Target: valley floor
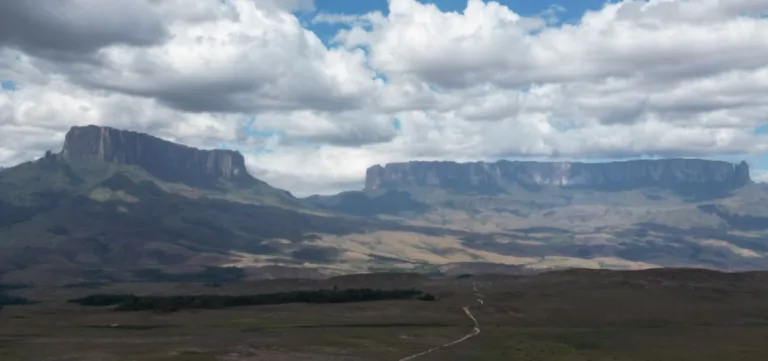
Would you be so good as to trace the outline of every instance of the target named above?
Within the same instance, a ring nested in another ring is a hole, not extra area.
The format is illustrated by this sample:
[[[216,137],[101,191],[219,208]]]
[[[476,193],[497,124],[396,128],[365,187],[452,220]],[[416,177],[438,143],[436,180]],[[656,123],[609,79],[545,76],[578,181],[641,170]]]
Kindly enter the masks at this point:
[[[326,280],[267,281],[225,285],[217,289],[190,284],[111,285],[101,289],[70,289],[30,288],[14,290],[13,294],[40,300],[39,305],[7,306],[0,312],[0,359],[17,361],[64,360],[70,361],[123,360],[161,361],[338,360],[501,360],[648,361],[764,360],[768,350],[768,288],[764,274],[724,274],[705,271],[657,270],[635,272],[563,271],[529,277],[489,276],[431,278],[387,275],[349,276]],[[194,310],[171,313],[139,312],[116,312],[109,308],[88,308],[65,303],[67,299],[88,294],[121,291],[148,294],[230,294],[281,291],[285,289],[350,288],[362,285],[377,288],[418,288],[439,296],[436,302],[409,300],[323,305],[292,304],[212,310]]]

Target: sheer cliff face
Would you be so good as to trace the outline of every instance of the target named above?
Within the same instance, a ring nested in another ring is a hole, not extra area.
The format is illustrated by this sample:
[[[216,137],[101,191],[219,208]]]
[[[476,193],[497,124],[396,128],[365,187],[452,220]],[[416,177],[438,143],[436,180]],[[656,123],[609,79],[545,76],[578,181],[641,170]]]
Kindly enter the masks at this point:
[[[445,188],[468,191],[501,189],[506,186],[515,185],[527,187],[555,186],[604,190],[617,190],[649,187],[678,188],[701,186],[710,186],[718,188],[733,188],[740,187],[750,182],[749,169],[747,164],[743,162],[737,165],[728,162],[693,159],[666,159],[662,160],[640,160],[604,163],[534,162],[501,161],[494,163],[416,162],[388,164],[384,166],[376,165],[367,170],[365,187],[367,191],[389,188],[420,186]]]
[[[211,186],[218,179],[237,181],[254,180],[246,171],[243,156],[238,152],[226,150],[201,150],[170,142],[145,134],[105,127],[91,126],[74,127],[67,133],[61,156],[67,161],[83,163],[104,162],[138,166],[160,179],[179,182],[197,186]]]

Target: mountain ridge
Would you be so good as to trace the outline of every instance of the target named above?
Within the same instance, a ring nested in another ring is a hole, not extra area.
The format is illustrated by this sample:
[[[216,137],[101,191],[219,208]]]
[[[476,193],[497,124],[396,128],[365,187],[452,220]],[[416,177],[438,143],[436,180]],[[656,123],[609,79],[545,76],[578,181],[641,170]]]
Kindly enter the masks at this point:
[[[456,272],[470,268],[467,262],[504,264],[541,269],[563,267],[615,268],[619,269],[676,266],[708,267],[722,269],[751,269],[768,266],[768,187],[749,182],[749,166],[715,161],[655,161],[667,164],[686,164],[682,171],[673,168],[663,176],[653,176],[653,166],[635,174],[658,183],[625,183],[642,188],[605,187],[619,174],[566,179],[582,165],[538,165],[545,184],[525,183],[536,175],[529,172],[511,172],[519,162],[500,162],[501,168],[482,163],[468,166],[455,163],[412,163],[411,167],[439,165],[445,168],[395,173],[407,181],[400,186],[345,192],[335,196],[318,196],[298,199],[249,175],[240,153],[232,151],[200,150],[144,134],[103,127],[72,127],[60,153],[46,153],[42,158],[0,170],[0,275],[15,282],[46,277],[66,277],[89,281],[110,278],[135,280],[135,273],[149,267],[161,272],[184,272],[202,267],[237,267],[252,270],[268,267],[297,267],[339,273],[391,270],[435,273],[439,264],[463,264]],[[560,187],[572,180],[597,180],[598,187]],[[699,185],[699,197],[688,197],[679,189]],[[430,177],[459,169],[452,176],[431,183]],[[513,175],[507,178],[492,178],[489,173]]]
[[[140,178],[151,178],[159,181],[165,190],[192,196],[227,197],[232,200],[240,200],[253,203],[292,207],[302,207],[306,205],[288,191],[274,187],[250,174],[246,168],[244,156],[238,151],[221,149],[201,149],[170,141],[143,133],[102,126],[89,125],[85,126],[74,126],[67,132],[62,149],[56,156],[74,168],[91,169],[112,165],[120,167],[125,171],[134,166],[138,171],[134,175]]]
[[[482,162],[460,163],[447,161],[439,162],[423,161],[370,166],[366,171],[365,191],[375,191],[383,189],[416,186],[424,187],[449,188],[460,191],[500,192],[505,186],[516,185],[527,187],[555,186],[565,188],[585,188],[599,190],[621,190],[652,187],[677,188],[703,185],[728,189],[739,188],[751,182],[748,163],[742,162],[735,164],[716,160],[672,158],[653,160],[630,160],[599,163],[514,161],[502,160],[491,163]]]
[[[99,162],[106,162],[125,165],[136,165],[163,180],[179,181],[197,186],[211,187],[213,182],[218,179],[223,179],[246,183],[257,181],[246,169],[243,155],[237,151],[217,149],[204,150],[169,141],[143,133],[107,127],[89,125],[72,127],[66,134],[64,144],[60,154],[65,161],[86,163]]]

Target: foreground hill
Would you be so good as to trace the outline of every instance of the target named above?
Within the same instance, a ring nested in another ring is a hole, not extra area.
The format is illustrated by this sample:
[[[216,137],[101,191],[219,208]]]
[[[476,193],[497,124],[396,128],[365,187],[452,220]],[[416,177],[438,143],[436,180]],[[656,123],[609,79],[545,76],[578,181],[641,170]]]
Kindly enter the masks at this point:
[[[380,361],[402,360],[434,349],[416,360],[663,361],[720,361],[724,360],[763,361],[768,351],[768,305],[765,285],[768,278],[764,272],[730,273],[691,269],[660,269],[643,271],[567,270],[529,276],[475,275],[429,277],[421,275],[387,273],[352,275],[322,279],[291,279],[241,282],[218,285],[167,283],[134,283],[84,287],[12,286],[9,295],[41,302],[33,305],[12,305],[0,310],[0,359],[26,361],[63,359],[80,361],[101,360],[213,361],[232,360]],[[358,295],[388,295],[395,300],[363,301]],[[426,291],[437,299],[413,299],[408,293]],[[349,295],[329,305],[323,295]],[[114,306],[110,304],[126,297],[132,301]]]

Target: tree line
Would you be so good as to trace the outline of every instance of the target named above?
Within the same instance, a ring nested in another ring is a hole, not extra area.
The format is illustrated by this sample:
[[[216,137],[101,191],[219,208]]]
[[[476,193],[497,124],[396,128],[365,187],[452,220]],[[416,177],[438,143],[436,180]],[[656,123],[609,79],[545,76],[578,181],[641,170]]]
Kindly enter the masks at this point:
[[[4,284],[0,284],[0,311],[4,306],[17,305],[27,305],[35,303],[27,298],[14,296],[7,294],[8,291],[10,291],[27,287],[26,285]]]
[[[289,303],[308,303],[317,304],[363,302],[387,300],[417,299],[425,301],[435,301],[435,296],[415,289],[395,290],[384,290],[366,289],[327,290],[323,289],[308,291],[297,291],[250,295],[185,295],[163,296],[140,296],[129,294],[96,294],[71,300],[67,302],[88,306],[102,307],[107,306],[115,306],[116,311],[146,311],[173,312],[188,309],[220,309],[233,307],[284,304]]]

